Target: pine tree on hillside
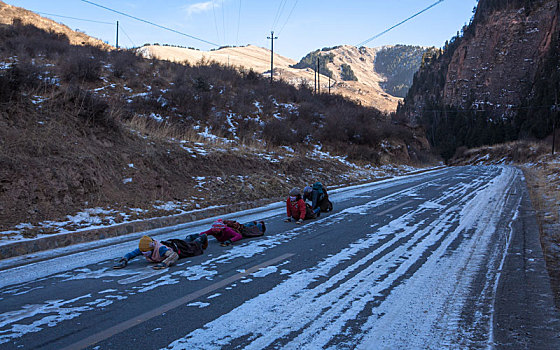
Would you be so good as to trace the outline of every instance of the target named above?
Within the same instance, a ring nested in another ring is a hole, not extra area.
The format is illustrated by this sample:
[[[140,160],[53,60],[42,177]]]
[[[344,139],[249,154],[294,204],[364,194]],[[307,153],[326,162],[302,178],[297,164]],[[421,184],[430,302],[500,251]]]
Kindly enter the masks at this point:
[[[341,72],[341,79],[345,81],[358,81],[358,79],[352,69],[350,65],[346,64],[342,64],[340,68]]]

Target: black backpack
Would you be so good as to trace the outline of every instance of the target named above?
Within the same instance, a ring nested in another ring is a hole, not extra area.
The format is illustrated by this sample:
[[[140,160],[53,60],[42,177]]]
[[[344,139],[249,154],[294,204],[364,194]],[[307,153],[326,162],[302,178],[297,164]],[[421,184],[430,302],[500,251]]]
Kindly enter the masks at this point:
[[[243,227],[241,231],[242,236],[246,238],[258,237],[263,236],[266,230],[266,227],[263,221],[258,222],[258,223],[255,221],[243,224]]]
[[[313,210],[311,205],[307,203],[306,204],[306,210],[305,219],[313,219],[317,218],[317,216],[315,212]]]
[[[239,233],[245,238],[259,237],[265,234],[266,228],[264,221],[256,222],[257,221],[249,222],[244,224],[240,224],[239,222],[231,220],[224,220],[224,223],[229,227],[233,229]]]
[[[203,250],[199,242],[187,242],[183,240],[179,239],[172,239],[160,242],[164,245],[170,248],[179,255],[179,258],[191,257],[201,255],[203,254]]]
[[[320,202],[319,206],[322,212],[329,212],[333,210],[333,205],[331,201],[329,200],[328,195],[325,191],[324,196],[324,197]]]

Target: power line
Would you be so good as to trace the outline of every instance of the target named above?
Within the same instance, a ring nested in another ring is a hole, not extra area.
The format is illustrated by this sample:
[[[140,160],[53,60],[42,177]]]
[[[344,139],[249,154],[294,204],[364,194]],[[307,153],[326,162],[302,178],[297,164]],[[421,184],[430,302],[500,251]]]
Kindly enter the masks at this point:
[[[114,25],[114,23],[101,21],[85,19],[72,17],[60,15],[53,14],[49,13],[41,12],[37,12],[35,13],[40,14],[50,16],[58,17],[76,20],[103,24]]]
[[[239,0],[238,17],[238,25],[237,29],[236,44],[237,46],[239,43],[239,38],[240,22],[241,12],[242,0]]]
[[[287,1],[288,0],[281,0],[278,7],[277,12],[275,16],[273,21],[272,30],[274,30],[284,8]]]
[[[137,17],[118,11],[101,5],[95,3],[87,0],[81,0],[81,1],[104,9],[124,16],[149,24],[153,26],[161,28],[193,39],[209,44],[214,46],[219,47],[219,45],[205,40],[176,30],[163,26],[157,24]]]
[[[135,43],[133,41],[130,37],[126,32],[122,26],[121,24],[120,27],[121,30],[129,40],[132,43],[133,47],[136,47]]]
[[[420,11],[408,18],[400,22],[386,30],[356,45],[358,47],[364,46],[365,45],[371,41],[385,34],[391,30],[403,24],[421,14],[425,12],[439,4],[445,0],[438,0],[438,1],[434,3],[426,8]]]
[[[226,33],[225,16],[225,11],[224,2],[223,0],[221,1],[222,15],[222,23],[223,29],[224,41],[224,45],[227,45]]]
[[[212,5],[214,21],[217,37],[218,40],[221,41],[217,23],[215,8],[215,4],[214,0],[212,0]]]
[[[296,0],[286,20],[284,24],[278,34],[279,35],[281,34],[284,28],[288,22],[299,0]]]

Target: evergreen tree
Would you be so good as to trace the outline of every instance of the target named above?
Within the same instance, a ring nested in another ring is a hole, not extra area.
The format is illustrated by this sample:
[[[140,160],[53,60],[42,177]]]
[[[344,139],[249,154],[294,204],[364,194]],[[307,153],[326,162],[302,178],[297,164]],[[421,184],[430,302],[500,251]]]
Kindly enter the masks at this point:
[[[341,79],[345,81],[358,81],[358,79],[352,69],[350,65],[346,64],[342,64],[340,70],[341,68]]]

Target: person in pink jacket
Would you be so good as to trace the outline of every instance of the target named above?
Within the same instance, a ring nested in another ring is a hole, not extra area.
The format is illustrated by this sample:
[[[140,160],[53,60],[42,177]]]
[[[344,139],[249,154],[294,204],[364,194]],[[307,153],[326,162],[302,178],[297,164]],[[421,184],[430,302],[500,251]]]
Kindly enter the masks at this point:
[[[209,230],[200,233],[200,235],[204,235],[204,234],[213,236],[220,242],[222,246],[226,246],[230,245],[234,242],[239,240],[243,238],[241,234],[224,224],[223,219],[219,219],[214,222]]]

